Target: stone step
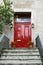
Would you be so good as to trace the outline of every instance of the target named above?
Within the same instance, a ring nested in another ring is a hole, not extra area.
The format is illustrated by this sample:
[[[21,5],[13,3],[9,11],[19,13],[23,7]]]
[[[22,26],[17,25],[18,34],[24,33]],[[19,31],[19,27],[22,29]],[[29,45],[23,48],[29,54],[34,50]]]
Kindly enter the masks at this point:
[[[33,64],[37,64],[42,65],[42,62],[39,60],[0,60],[0,64],[4,64],[2,65],[7,64],[31,64],[29,65]]]
[[[38,49],[7,49],[3,50],[3,52],[0,58],[0,64],[13,64],[11,65],[16,64],[16,65],[20,64],[24,64],[25,65],[25,64],[28,65],[26,64],[31,65],[36,65],[34,64],[38,65],[36,64],[42,65],[42,63],[39,51]]]
[[[40,56],[2,56],[0,59],[7,59],[5,60],[9,59],[7,60],[12,59],[20,60],[18,59],[22,60],[26,60],[27,58],[27,60],[31,59],[29,60],[34,59],[32,60],[38,59],[36,60],[40,59],[39,60],[41,59]]]
[[[30,52],[28,51],[36,52],[37,51],[38,52],[40,50],[36,49],[12,49],[14,50],[10,49],[12,50],[8,49],[10,50],[6,49],[2,51],[5,52]]]
[[[36,56],[34,55],[40,55],[39,52],[33,52],[29,51],[31,52],[19,53],[20,52],[16,53],[12,53],[8,52],[6,54],[6,52],[1,55],[8,55],[6,56],[11,55],[9,56],[15,55],[15,56],[19,55],[23,56],[23,55],[27,56],[31,55],[34,56],[32,55]]]

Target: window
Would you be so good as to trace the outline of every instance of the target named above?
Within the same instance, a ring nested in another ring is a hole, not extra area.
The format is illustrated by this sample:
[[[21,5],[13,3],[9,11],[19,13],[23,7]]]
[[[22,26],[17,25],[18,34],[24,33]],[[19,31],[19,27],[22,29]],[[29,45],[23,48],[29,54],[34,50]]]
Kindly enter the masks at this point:
[[[30,18],[16,18],[16,22],[30,22]]]

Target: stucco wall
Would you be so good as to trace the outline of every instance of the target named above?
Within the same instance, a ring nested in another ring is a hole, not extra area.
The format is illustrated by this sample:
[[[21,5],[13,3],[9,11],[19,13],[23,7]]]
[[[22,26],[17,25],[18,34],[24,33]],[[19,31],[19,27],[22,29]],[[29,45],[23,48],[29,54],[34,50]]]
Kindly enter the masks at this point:
[[[31,22],[34,23],[34,28],[32,29],[32,39],[35,42],[35,39],[39,33],[40,36],[41,37],[41,40],[43,42],[43,0],[25,0],[25,1],[24,0],[12,0],[13,4],[12,7],[14,9],[15,12],[30,12],[31,11],[32,12],[32,15],[31,16],[33,17],[31,18]],[[9,35],[7,33],[8,36],[11,40],[13,40],[13,37],[14,35],[13,35],[13,30],[11,34],[11,31],[10,32],[7,31],[9,33]],[[17,6],[18,5],[18,6]],[[25,5],[25,6],[24,5]],[[7,30],[7,29],[6,29]],[[11,35],[12,34],[12,35]]]
[[[32,12],[32,19],[31,20],[32,23],[34,23],[34,29],[32,29],[32,40],[35,41],[36,36],[37,37],[37,35],[40,35],[42,43],[43,42],[43,0],[25,0],[25,1],[22,1],[22,3],[20,2],[20,0],[18,0],[18,2],[17,2],[17,0],[16,1],[15,3],[13,2],[13,5],[15,5],[16,8],[13,8],[14,9],[14,11],[21,12],[22,11],[22,12],[25,12],[26,11],[26,12],[29,12],[30,11]],[[24,6],[22,7],[22,5],[21,5],[21,7],[16,6],[16,4],[21,3],[22,4],[24,3],[25,4],[25,7]],[[26,2],[28,1],[28,5],[30,5],[31,7],[26,7],[27,3]],[[29,1],[31,1],[29,2]],[[14,0],[15,1],[15,0]],[[17,2],[17,3],[16,3]],[[14,7],[14,6],[13,7]]]

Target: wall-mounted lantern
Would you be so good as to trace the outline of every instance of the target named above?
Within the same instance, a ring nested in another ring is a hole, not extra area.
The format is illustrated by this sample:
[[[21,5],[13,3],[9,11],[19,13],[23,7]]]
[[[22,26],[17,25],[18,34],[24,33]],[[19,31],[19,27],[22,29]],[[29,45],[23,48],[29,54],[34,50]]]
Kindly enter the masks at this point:
[[[32,23],[32,28],[34,28],[34,23]]]

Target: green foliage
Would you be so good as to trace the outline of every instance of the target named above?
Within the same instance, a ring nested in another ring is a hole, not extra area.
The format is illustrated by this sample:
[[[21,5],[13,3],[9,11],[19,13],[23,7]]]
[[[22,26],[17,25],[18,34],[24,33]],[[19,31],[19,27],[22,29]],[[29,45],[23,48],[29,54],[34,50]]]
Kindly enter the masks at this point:
[[[12,2],[9,1],[11,0],[7,1],[9,0],[3,0],[4,5],[2,5],[4,6],[0,5],[0,33],[2,33],[3,25],[3,23],[7,25],[10,24],[11,26],[12,23],[10,22],[12,22],[11,18],[14,16],[14,12],[11,8]],[[3,22],[2,23],[2,21],[3,21]]]
[[[3,22],[1,20],[0,25],[0,35],[2,32],[3,26]]]
[[[11,24],[12,20],[10,19],[14,16],[14,12],[11,8],[12,2],[11,2],[7,0],[3,0],[4,6],[0,6],[0,20],[4,21],[2,22],[8,25],[9,24]]]
[[[31,41],[27,44],[29,45],[33,45],[35,43]]]

